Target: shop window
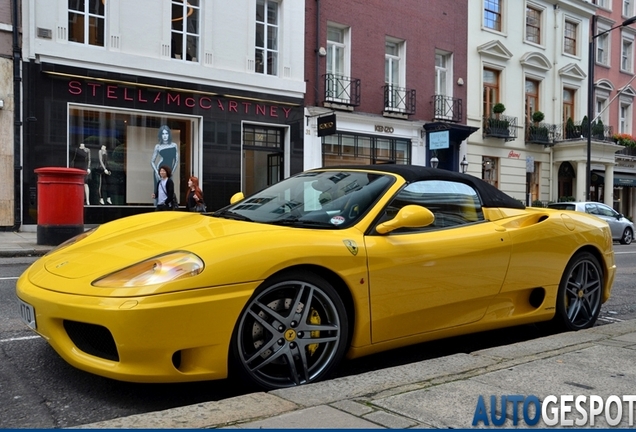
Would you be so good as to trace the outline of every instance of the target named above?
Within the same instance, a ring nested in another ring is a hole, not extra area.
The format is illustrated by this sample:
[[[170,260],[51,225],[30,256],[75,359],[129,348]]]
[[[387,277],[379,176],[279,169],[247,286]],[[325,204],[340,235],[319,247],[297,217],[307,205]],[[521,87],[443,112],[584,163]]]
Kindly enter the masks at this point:
[[[272,0],[257,0],[256,13],[255,66],[255,72],[268,75],[278,75],[278,41],[279,43],[278,12],[279,6],[277,2]]]
[[[407,164],[411,163],[411,144],[410,140],[402,139],[380,138],[371,136],[347,134],[334,134],[322,138],[323,166],[358,165],[363,165],[379,163],[386,163]]]
[[[172,58],[185,61],[197,62],[199,57],[200,28],[199,24],[200,11],[199,0],[173,0],[171,14],[171,54]]]
[[[488,157],[483,156],[482,161],[482,179],[493,186],[498,187],[498,158]]]
[[[69,41],[84,44],[103,47],[105,39],[105,3],[100,0],[69,0],[68,5],[68,35]]]
[[[172,178],[181,203],[185,198],[185,189],[188,177],[193,174],[202,180],[199,172],[201,148],[198,139],[198,134],[193,132],[199,129],[198,119],[184,117],[151,115],[139,112],[108,110],[82,106],[71,106],[69,110],[68,153],[68,166],[90,170],[85,179],[86,197],[86,205],[154,206],[152,195],[158,174],[158,168],[166,164],[172,171]]]

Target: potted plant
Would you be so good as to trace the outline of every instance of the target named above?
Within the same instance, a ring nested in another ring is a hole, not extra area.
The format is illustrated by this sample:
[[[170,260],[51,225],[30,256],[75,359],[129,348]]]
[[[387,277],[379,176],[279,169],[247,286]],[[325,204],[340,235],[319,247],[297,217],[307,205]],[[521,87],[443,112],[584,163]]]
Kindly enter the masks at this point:
[[[532,119],[533,125],[528,126],[528,141],[532,142],[543,143],[549,143],[548,128],[540,124],[546,116],[540,111],[535,111],[532,115]]]
[[[577,129],[571,117],[568,117],[567,121],[566,122],[566,128],[565,126],[566,132],[566,138],[570,139],[571,138],[579,138],[577,137],[581,135],[577,133]]]
[[[509,137],[509,121],[505,119],[500,119],[500,115],[506,110],[505,106],[501,103],[497,103],[491,108],[494,114],[494,118],[490,117],[488,120],[487,130],[486,131],[488,136],[505,137]]]
[[[592,137],[596,139],[603,140],[605,139],[605,130],[603,122],[599,118],[598,122],[593,123],[591,128],[592,130]]]
[[[497,119],[500,113],[501,115],[505,110],[506,109],[504,104],[502,103],[496,103],[492,109],[494,114],[495,112]]]

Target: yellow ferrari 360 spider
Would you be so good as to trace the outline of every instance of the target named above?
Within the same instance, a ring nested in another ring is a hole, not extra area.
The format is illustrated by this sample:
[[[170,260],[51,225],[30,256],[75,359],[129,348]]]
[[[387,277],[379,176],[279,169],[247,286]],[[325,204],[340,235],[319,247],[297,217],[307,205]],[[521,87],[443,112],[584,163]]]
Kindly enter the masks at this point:
[[[69,363],[82,370],[119,380],[138,382],[170,382],[221,379],[235,373],[268,390],[315,382],[328,376],[345,356],[352,358],[429,340],[531,322],[548,321],[569,330],[586,329],[596,322],[602,303],[608,299],[616,271],[611,233],[606,222],[584,213],[527,207],[474,176],[417,166],[376,165],[307,170],[248,197],[234,196],[232,204],[213,213],[156,212],[119,219],[82,234],[35,262],[19,279],[17,287],[21,317]]]

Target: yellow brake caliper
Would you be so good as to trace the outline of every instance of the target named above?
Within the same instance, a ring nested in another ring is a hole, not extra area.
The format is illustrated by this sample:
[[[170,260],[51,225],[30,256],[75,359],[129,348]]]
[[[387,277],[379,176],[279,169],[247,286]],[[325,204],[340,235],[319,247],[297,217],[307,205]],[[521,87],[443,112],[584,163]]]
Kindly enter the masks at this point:
[[[316,310],[312,308],[310,312],[309,322],[314,325],[318,325],[321,324],[321,319],[319,314]],[[309,355],[313,355],[318,348],[318,344],[311,344],[307,346]],[[320,331],[316,330],[310,332],[311,338],[316,338],[320,337]]]

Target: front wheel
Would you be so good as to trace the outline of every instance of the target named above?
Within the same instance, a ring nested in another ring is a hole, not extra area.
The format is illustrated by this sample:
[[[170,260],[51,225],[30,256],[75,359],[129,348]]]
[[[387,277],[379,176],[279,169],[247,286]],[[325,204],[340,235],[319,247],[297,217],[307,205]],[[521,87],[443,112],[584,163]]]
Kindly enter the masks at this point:
[[[556,308],[555,322],[560,327],[569,330],[579,330],[592,327],[600,314],[603,283],[603,273],[601,265],[594,255],[588,252],[582,252],[575,255],[568,264],[562,277],[559,287]]]
[[[344,356],[348,340],[348,323],[344,305],[336,290],[324,279],[312,274],[294,272],[277,277],[257,290],[245,307],[240,316],[233,335],[232,348],[236,368],[241,375],[252,383],[267,390],[290,387],[314,382],[326,377],[334,369]]]
[[[620,243],[623,244],[627,245],[631,244],[631,243],[633,239],[633,233],[631,229],[630,228],[626,228],[624,231],[623,235],[621,238]]]

